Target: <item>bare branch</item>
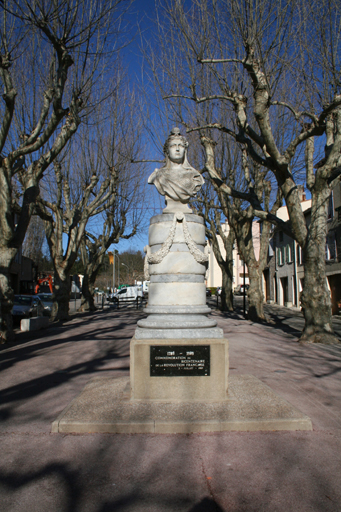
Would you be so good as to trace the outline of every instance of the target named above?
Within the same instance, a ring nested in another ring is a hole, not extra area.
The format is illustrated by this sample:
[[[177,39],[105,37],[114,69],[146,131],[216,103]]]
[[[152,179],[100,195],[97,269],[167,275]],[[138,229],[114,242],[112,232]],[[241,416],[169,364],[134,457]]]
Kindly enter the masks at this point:
[[[168,99],[177,98],[188,99],[195,102],[199,104],[204,102],[216,100],[220,100],[233,101],[233,96],[219,95],[212,95],[204,97],[199,97],[189,96],[178,94],[171,94],[173,95],[164,96],[163,99]]]
[[[203,64],[207,64],[211,63],[213,64],[226,63],[239,63],[243,64],[245,62],[241,59],[231,58],[227,59],[198,59],[198,62]]]
[[[197,127],[191,128],[187,128],[185,132],[189,133],[206,129],[217,129],[232,136],[235,140],[239,136],[233,131],[219,123],[211,123],[209,124],[204,125]]]
[[[314,139],[315,138],[311,137],[306,140],[305,153],[306,172],[307,174],[307,186],[309,190],[313,190],[312,189],[315,183],[314,168],[314,160],[313,162],[314,154]]]
[[[12,122],[14,110],[15,103],[15,99],[17,92],[13,85],[11,76],[8,69],[10,65],[9,55],[5,56],[0,56],[0,75],[4,84],[5,90],[3,96],[6,106],[4,116],[1,124],[0,135],[0,153],[1,153],[6,142],[9,130]]]
[[[297,121],[302,117],[308,117],[316,124],[318,124],[318,117],[315,115],[306,111],[300,112],[294,110],[292,106],[285,102],[279,101],[270,101],[270,105],[272,105],[277,106],[275,105],[283,106],[291,111]]]

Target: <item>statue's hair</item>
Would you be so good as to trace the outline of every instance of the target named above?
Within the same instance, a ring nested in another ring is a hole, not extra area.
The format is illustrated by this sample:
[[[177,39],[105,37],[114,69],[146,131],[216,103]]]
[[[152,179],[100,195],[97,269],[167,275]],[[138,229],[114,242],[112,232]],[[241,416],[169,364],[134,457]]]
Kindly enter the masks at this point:
[[[179,139],[181,140],[185,148],[187,149],[189,144],[188,143],[187,139],[183,136],[181,134],[179,128],[176,127],[171,130],[170,134],[165,143],[163,149],[164,154],[168,156],[168,149],[172,140]]]

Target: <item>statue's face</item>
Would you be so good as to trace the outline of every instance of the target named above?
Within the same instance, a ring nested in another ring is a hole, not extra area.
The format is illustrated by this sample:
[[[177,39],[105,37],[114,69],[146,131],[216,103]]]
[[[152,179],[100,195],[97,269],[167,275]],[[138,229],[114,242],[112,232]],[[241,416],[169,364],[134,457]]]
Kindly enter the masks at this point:
[[[176,163],[182,163],[184,159],[185,149],[185,147],[181,139],[173,139],[170,143],[168,147],[168,153],[170,160]]]

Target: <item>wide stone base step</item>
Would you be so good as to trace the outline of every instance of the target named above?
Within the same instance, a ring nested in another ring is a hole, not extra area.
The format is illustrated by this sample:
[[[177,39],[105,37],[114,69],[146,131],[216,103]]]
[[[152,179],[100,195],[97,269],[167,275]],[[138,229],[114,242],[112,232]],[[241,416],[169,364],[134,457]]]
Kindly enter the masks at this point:
[[[89,382],[79,396],[76,397],[52,424],[52,432],[58,433],[182,433],[228,431],[295,430],[313,430],[310,418],[303,414],[289,403],[275,393],[266,385],[252,375],[229,376],[228,399],[214,402],[146,401],[130,401],[130,384],[129,377],[122,378],[96,377]]]

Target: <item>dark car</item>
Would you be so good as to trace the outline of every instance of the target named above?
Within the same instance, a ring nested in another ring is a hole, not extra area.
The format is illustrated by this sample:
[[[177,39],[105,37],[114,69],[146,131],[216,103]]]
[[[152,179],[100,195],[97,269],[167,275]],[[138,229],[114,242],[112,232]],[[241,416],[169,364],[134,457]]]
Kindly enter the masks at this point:
[[[211,297],[212,293],[210,289],[206,288],[206,297]]]
[[[42,316],[44,312],[44,308],[43,304],[38,296],[22,295],[15,295],[14,300],[14,304],[12,310],[12,315],[14,320],[19,320],[23,318],[27,318],[39,316]]]
[[[41,301],[44,307],[44,312],[43,310],[44,315],[49,316],[51,316],[53,303],[52,297],[52,293],[40,293],[36,295]]]

